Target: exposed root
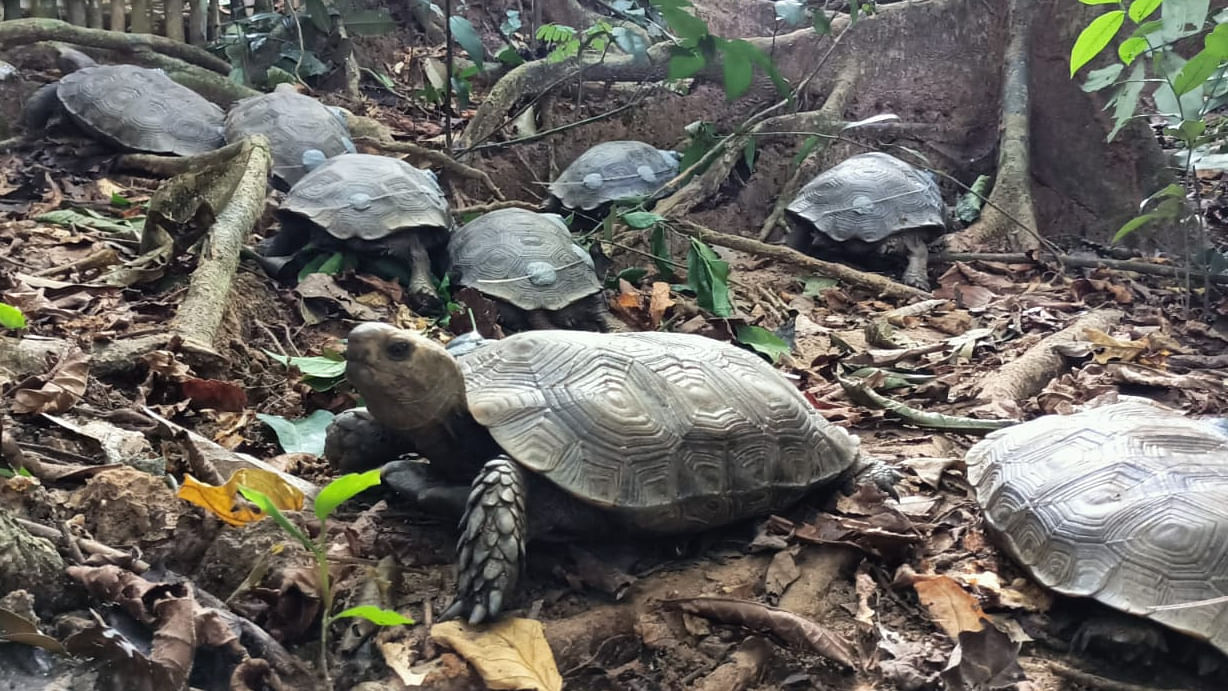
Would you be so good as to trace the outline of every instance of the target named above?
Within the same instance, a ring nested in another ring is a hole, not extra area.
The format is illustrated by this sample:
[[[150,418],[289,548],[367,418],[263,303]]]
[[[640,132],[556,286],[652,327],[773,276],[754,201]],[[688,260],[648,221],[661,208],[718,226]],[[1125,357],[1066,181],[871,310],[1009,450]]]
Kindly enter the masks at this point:
[[[1116,271],[1131,272],[1184,279],[1188,272],[1183,267],[1137,261],[1075,256],[1063,254],[1054,255],[1045,253],[982,253],[944,252],[930,256],[931,262],[982,261],[1025,264],[1038,263],[1048,260],[1067,266],[1085,268],[1106,268]],[[1217,284],[1228,284],[1228,274],[1207,274],[1197,271],[1189,271],[1190,280],[1205,281]]]
[[[773,647],[766,639],[756,636],[750,636],[730,655],[730,659],[696,682],[691,688],[695,691],[739,691],[756,686],[773,654]]]
[[[1030,154],[1029,36],[1035,3],[1030,0],[1010,0],[1009,39],[1003,63],[1001,122],[997,176],[986,206],[979,221],[967,229],[947,238],[948,247],[955,249],[968,249],[988,247],[1010,250],[1034,249],[1040,247],[1040,238],[1031,230],[1038,227],[1032,195],[1032,172]]]
[[[540,211],[539,205],[519,200],[508,200],[486,204],[466,206],[454,208],[452,211],[454,215],[459,216],[471,214],[483,214],[502,209],[513,208],[519,208],[534,211]]]
[[[57,41],[98,48],[136,53],[143,51],[157,52],[224,76],[229,74],[231,68],[228,63],[193,45],[150,34],[123,33],[75,26],[61,20],[41,18],[28,18],[0,22],[0,50],[43,41]]]
[[[671,228],[681,233],[708,243],[769,258],[801,269],[835,278],[846,283],[878,291],[881,296],[905,299],[917,297],[922,298],[930,297],[929,293],[894,281],[884,276],[860,271],[838,263],[824,261],[801,253],[785,246],[771,245],[749,238],[721,233],[696,223],[671,218]]]
[[[114,64],[129,62],[147,67],[162,69],[174,81],[195,91],[208,100],[225,109],[239,99],[260,94],[261,92],[231,81],[226,75],[190,63],[181,59],[143,48],[136,50],[123,50],[92,47],[88,45],[77,44],[69,46],[85,53],[101,63]],[[51,44],[58,47],[65,44]]]
[[[363,144],[387,152],[408,154],[412,158],[441,167],[447,172],[457,176],[478,181],[489,189],[496,199],[502,201],[507,198],[486,172],[459,162],[442,152],[432,150],[412,142],[395,141],[389,138],[379,138],[366,137],[354,140],[356,144]]]
[[[1056,346],[1081,340],[1087,329],[1106,330],[1123,318],[1124,312],[1114,309],[1104,309],[1091,312],[1081,317],[1069,326],[1041,340],[1024,353],[1000,368],[981,383],[978,397],[991,402],[1003,404],[1008,411],[1013,407],[1014,402],[1028,398],[1041,391],[1046,384],[1061,373],[1066,365],[1064,358],[1054,350]]]

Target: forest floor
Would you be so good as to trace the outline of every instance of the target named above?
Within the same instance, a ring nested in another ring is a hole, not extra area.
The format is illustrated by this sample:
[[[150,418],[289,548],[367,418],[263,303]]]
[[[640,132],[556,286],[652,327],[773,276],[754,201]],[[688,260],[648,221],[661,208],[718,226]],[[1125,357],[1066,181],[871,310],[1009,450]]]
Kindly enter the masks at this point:
[[[458,642],[473,631],[439,628],[435,619],[452,597],[454,527],[398,507],[397,497],[376,488],[343,505],[327,526],[338,608],[374,603],[414,618],[415,626],[334,628],[329,652],[335,688],[483,688],[482,676],[549,688],[551,664],[571,689],[634,689],[1223,688],[1223,677],[1197,675],[1198,663],[1218,656],[1185,636],[1161,631],[1166,655],[1134,642],[1083,649],[1071,644],[1084,621],[1117,621],[1100,606],[1045,593],[994,545],[965,478],[962,456],[977,436],[928,430],[850,400],[834,376],[845,366],[878,367],[925,376],[879,390],[917,410],[961,416],[1030,418],[1124,395],[1142,395],[1193,414],[1217,414],[1228,406],[1222,355],[1228,342],[1228,301],[1217,291],[1205,302],[1175,279],[1127,271],[990,260],[930,264],[934,293],[918,307],[751,253],[714,248],[730,265],[736,316],[717,320],[694,309],[694,297],[664,290],[651,259],[614,249],[616,266],[645,268],[645,279],[608,290],[615,315],[637,328],[669,327],[729,340],[738,324],[762,325],[790,343],[779,363],[826,418],[859,434],[867,451],[902,471],[899,502],[871,490],[822,492],[790,512],[699,536],[628,544],[605,535],[561,549],[531,548],[525,586],[509,617],[542,621],[547,651],[534,627],[502,629],[500,641]],[[309,688],[318,655],[320,594],[310,555],[269,519],[238,528],[175,495],[185,476],[212,469],[222,481],[251,458],[321,487],[333,477],[324,460],[292,449],[316,446],[329,416],[356,405],[353,390],[328,380],[326,358],[287,368],[280,359],[327,356],[357,321],[380,320],[449,338],[466,325],[441,328],[407,311],[396,284],[351,273],[315,274],[294,286],[276,283],[248,258],[239,265],[218,339],[220,359],[193,369],[173,341],[133,362],[100,364],[90,351],[162,332],[184,299],[200,246],[180,247],[159,271],[144,276],[133,265],[147,202],[164,180],[118,173],[107,149],[64,130],[0,156],[0,301],[21,308],[29,327],[4,337],[0,358],[5,463],[38,471],[0,477],[0,506],[29,530],[60,545],[73,576],[50,585],[63,615],[40,620],[42,634],[63,642],[100,620],[136,653],[103,636],[86,647],[111,664],[102,670],[3,639],[15,616],[37,619],[48,603],[25,596],[50,584],[24,583],[0,555],[0,671],[0,688],[82,688],[111,673],[131,688],[156,688],[168,638],[188,635],[145,609],[153,584],[190,582],[198,607],[232,611],[248,651],[262,650],[286,688]],[[211,642],[197,618],[189,684],[198,688],[272,688],[268,669],[236,668],[234,645]],[[354,108],[417,141],[438,146],[441,120],[380,93]],[[505,152],[489,163],[504,191],[532,188],[538,169]],[[1207,217],[1219,233],[1223,179],[1202,178]],[[409,39],[366,43],[364,60],[389,66]],[[1053,371],[1012,372],[1010,364],[1048,352],[1063,345]],[[618,93],[585,94],[585,114],[617,108]],[[274,233],[275,192],[255,233]],[[1019,386],[1028,392],[1017,402],[984,394]],[[321,529],[310,513],[290,514],[308,533]],[[719,207],[719,193],[707,215],[747,213],[741,206]],[[1098,248],[1071,246],[1070,255],[1095,256]],[[482,203],[470,193],[457,207]]]

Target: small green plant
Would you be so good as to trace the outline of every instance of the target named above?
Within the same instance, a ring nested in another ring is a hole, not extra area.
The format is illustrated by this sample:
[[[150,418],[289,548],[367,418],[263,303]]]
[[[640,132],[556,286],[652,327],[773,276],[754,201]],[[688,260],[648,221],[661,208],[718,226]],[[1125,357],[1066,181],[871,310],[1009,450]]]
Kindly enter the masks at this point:
[[[352,473],[337,478],[321,489],[314,502],[314,513],[321,523],[319,541],[312,540],[285,517],[266,494],[247,487],[240,487],[240,492],[311,553],[317,565],[322,604],[319,663],[322,676],[327,680],[327,644],[329,627],[334,622],[342,618],[360,617],[380,626],[413,625],[414,621],[396,612],[368,605],[350,608],[332,615],[333,596],[326,554],[327,521],[338,506],[365,490],[380,483],[380,469],[375,469],[364,473]]]
[[[27,326],[27,321],[23,312],[15,306],[0,302],[0,327],[13,330],[22,329]]]

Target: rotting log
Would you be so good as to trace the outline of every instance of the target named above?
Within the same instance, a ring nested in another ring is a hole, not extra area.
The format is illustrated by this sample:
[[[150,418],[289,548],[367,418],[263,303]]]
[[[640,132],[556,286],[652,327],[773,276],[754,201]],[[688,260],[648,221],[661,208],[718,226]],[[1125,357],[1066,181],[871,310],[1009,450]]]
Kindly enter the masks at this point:
[[[1116,309],[1102,309],[1090,312],[1077,319],[1069,326],[1044,338],[1026,351],[1022,355],[999,368],[981,383],[977,398],[991,402],[1010,404],[1030,397],[1041,391],[1048,383],[1062,372],[1066,365],[1064,358],[1053,349],[1057,346],[1082,340],[1087,329],[1106,331],[1123,318],[1124,312]]]
[[[0,50],[6,50],[18,46],[44,41],[57,41],[99,48],[132,52],[147,50],[163,54],[207,70],[223,75],[229,75],[231,68],[229,64],[200,48],[166,38],[146,33],[125,33],[75,26],[57,19],[30,18],[0,22]]]

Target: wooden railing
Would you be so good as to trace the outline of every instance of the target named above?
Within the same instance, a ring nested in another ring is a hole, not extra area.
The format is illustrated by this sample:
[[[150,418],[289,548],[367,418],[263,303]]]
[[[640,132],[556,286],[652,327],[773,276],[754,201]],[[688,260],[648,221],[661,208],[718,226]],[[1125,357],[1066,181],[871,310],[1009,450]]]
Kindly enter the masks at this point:
[[[217,38],[222,19],[221,3],[225,1],[228,12],[227,21],[234,17],[245,17],[255,13],[272,11],[272,0],[113,0],[109,2],[105,0],[2,0],[3,20],[27,17],[57,18],[78,26],[136,33],[152,33],[197,45],[202,45]]]

